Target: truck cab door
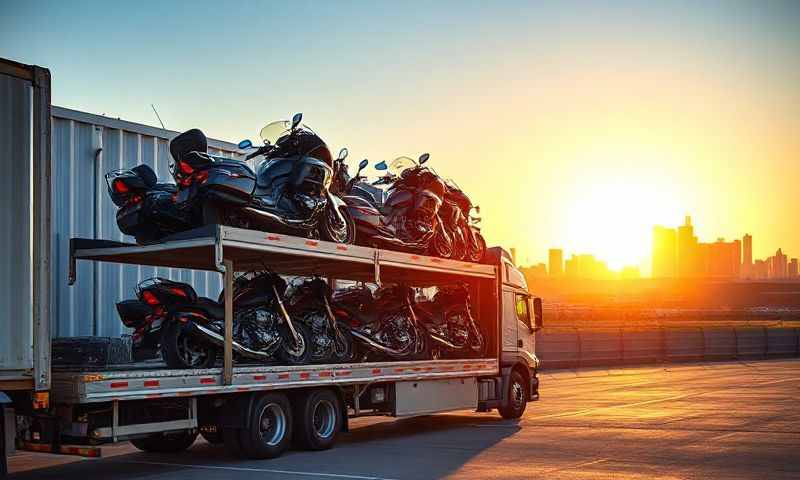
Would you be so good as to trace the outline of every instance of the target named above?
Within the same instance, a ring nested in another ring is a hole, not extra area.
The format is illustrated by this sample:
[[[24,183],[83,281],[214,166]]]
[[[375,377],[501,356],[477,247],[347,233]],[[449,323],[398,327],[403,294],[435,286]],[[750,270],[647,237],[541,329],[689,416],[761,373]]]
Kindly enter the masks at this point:
[[[502,295],[502,317],[501,321],[502,327],[502,350],[505,352],[516,352],[518,348],[518,325],[517,316],[515,310],[515,294],[513,291],[504,289]]]
[[[517,351],[528,358],[535,358],[535,331],[531,306],[530,295],[525,293],[514,293],[514,301],[515,315],[517,320],[516,324],[517,336]]]

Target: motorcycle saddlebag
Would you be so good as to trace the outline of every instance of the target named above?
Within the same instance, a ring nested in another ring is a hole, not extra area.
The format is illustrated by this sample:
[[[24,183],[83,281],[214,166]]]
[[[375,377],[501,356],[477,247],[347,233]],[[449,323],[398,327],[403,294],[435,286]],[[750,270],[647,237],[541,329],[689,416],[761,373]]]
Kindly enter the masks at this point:
[[[134,299],[122,301],[116,304],[117,311],[123,324],[127,327],[135,329],[144,323],[145,323],[147,316],[153,313],[152,308],[144,302]]]

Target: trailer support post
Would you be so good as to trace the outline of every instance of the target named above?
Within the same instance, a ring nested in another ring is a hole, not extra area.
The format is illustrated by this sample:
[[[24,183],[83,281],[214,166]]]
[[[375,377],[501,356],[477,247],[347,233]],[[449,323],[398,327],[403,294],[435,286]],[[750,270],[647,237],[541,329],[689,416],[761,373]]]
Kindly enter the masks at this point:
[[[223,385],[231,385],[233,378],[232,337],[233,317],[233,303],[234,265],[232,260],[224,260],[224,312],[225,316],[224,321],[224,340],[223,363]]]

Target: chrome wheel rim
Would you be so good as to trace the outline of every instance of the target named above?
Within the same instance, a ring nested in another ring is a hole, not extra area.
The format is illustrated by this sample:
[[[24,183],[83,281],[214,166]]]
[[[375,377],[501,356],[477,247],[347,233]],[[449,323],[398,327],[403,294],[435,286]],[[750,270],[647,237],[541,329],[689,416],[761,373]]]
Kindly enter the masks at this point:
[[[332,436],[335,430],[336,422],[336,412],[332,403],[327,400],[321,400],[314,405],[313,418],[313,426],[315,434],[319,437],[327,439]]]
[[[517,410],[521,409],[524,402],[524,388],[522,384],[518,382],[514,382],[511,386],[511,400],[513,407]]]
[[[183,362],[190,367],[195,367],[204,364],[208,356],[208,352],[201,348],[196,348],[191,344],[189,336],[185,334],[180,334],[177,340],[177,352]]]
[[[288,342],[284,343],[284,349],[289,356],[297,358],[302,357],[305,353],[307,347],[305,341],[304,337],[298,333],[297,339],[291,338]]]
[[[259,432],[262,439],[267,446],[277,446],[283,439],[286,432],[286,416],[281,406],[275,403],[270,403],[264,407],[259,418]]]

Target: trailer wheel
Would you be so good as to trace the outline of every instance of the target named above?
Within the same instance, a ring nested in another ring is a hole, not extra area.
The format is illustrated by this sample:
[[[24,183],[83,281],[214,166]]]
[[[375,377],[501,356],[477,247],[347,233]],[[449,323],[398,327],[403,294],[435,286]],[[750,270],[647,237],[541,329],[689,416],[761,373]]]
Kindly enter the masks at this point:
[[[512,370],[509,377],[508,386],[506,393],[506,402],[501,404],[498,410],[501,415],[504,419],[516,419],[522,416],[526,408],[528,396],[528,387],[522,374],[516,370]]]
[[[310,450],[323,450],[331,448],[334,444],[338,435],[342,428],[342,409],[338,397],[333,391],[326,389],[317,389],[306,392],[299,397],[299,401],[295,407],[295,418],[297,423],[295,431],[295,439],[300,447]]]
[[[275,393],[268,393],[256,399],[252,404],[251,421],[247,428],[239,430],[239,440],[242,454],[248,458],[259,459],[266,459],[278,457],[288,448],[292,437],[292,415],[289,402],[285,394]]]
[[[145,438],[130,440],[131,444],[138,449],[147,452],[174,453],[186,450],[193,444],[198,435],[196,431],[186,431],[176,434],[153,434]]]

